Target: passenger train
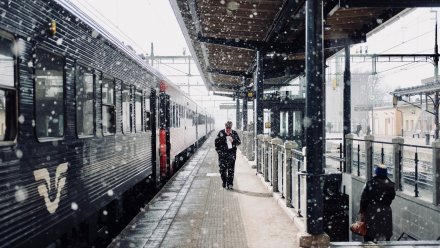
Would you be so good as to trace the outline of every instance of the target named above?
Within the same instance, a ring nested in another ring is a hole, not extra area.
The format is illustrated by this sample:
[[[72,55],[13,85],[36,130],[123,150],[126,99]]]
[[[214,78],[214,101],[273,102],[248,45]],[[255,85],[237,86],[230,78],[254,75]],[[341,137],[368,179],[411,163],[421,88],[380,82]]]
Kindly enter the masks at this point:
[[[53,244],[60,235],[85,222],[99,222],[108,213],[102,210],[138,185],[159,185],[167,180],[198,145],[213,130],[213,118],[161,74],[150,67],[145,61],[103,29],[67,0],[18,0],[10,1],[0,0],[0,247],[42,247]],[[144,184],[148,180],[154,184]]]

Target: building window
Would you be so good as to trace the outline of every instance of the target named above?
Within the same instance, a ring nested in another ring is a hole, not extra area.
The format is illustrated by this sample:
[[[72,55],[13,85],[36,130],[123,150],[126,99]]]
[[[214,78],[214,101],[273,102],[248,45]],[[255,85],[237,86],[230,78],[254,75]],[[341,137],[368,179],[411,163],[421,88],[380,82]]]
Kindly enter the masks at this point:
[[[0,33],[0,141],[14,141],[17,133],[17,118],[16,95],[16,90],[14,80],[16,78],[15,71],[15,59],[12,53],[12,49],[11,48],[13,44],[12,35],[10,39],[5,37],[4,37],[3,33]]]
[[[61,138],[64,134],[64,58],[47,51],[40,49],[36,49],[35,66],[35,98],[36,120],[36,131],[38,139],[53,138]]]
[[[109,78],[104,78],[102,85],[102,127],[104,135],[110,135],[115,133],[116,129],[115,106],[115,83],[113,79]]]
[[[82,137],[93,136],[94,134],[94,77],[92,69],[80,65],[76,65],[76,77],[75,81],[76,97],[76,127],[78,136]]]
[[[135,122],[136,132],[142,132],[142,125],[143,127],[142,119],[143,121],[142,115],[143,111],[142,102],[142,91],[138,90],[136,90],[135,97]]]
[[[126,133],[130,133],[131,131],[131,107],[130,109],[131,103],[130,105],[131,99],[131,90],[129,85],[123,84],[122,85],[122,114],[123,132]]]

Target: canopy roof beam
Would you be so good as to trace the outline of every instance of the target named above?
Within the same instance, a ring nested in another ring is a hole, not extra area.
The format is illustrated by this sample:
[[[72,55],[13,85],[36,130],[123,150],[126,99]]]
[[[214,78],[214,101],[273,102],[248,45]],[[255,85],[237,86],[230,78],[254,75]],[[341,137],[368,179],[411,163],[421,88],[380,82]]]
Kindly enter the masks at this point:
[[[339,7],[346,7],[350,8],[357,7],[368,7],[389,8],[404,8],[427,7],[440,7],[440,1],[436,0],[339,0]]]

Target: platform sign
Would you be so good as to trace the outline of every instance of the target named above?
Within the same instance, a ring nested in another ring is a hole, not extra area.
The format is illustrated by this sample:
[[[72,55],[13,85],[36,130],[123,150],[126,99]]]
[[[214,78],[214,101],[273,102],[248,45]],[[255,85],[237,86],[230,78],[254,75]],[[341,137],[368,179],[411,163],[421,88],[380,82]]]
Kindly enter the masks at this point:
[[[358,105],[354,106],[354,111],[371,111],[373,109],[372,105]]]
[[[235,103],[233,104],[231,104],[223,103],[219,105],[219,109],[233,109],[235,110],[237,108]],[[248,110],[252,110],[253,108],[253,104],[251,103],[249,104],[248,105]],[[242,105],[240,105],[240,110],[242,110]]]

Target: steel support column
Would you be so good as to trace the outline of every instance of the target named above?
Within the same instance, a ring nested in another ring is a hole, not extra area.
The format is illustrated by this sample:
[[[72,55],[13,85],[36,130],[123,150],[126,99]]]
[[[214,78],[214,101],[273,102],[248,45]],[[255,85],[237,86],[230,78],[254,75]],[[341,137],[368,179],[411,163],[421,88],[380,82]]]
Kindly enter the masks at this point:
[[[351,133],[351,82],[350,59],[350,46],[346,44],[345,49],[345,62],[344,79],[343,102],[343,136],[344,142],[345,144],[345,138],[347,134]],[[344,161],[344,173],[347,167],[347,161]],[[344,157],[346,157],[346,146],[344,145]],[[373,120],[372,125],[374,125],[374,119]]]
[[[347,134],[351,133],[351,81],[350,60],[350,49],[349,45],[345,45],[345,60],[344,81],[343,102],[343,121],[344,127],[343,125],[343,129],[344,138]]]
[[[243,131],[247,131],[248,130],[247,125],[248,127],[248,102],[247,97],[246,95],[243,99],[242,113],[243,121]]]
[[[271,109],[271,115],[272,113],[271,121],[272,119],[271,128],[271,136],[274,137],[278,137],[280,134],[280,114],[281,116],[280,109],[277,107],[275,107]]]
[[[263,127],[264,121],[262,100],[263,102],[263,68],[264,70],[263,59],[264,55],[261,51],[257,51],[256,60],[256,68],[254,76],[254,88],[255,92],[254,109],[254,138],[261,134],[262,135],[264,130]],[[259,152],[255,152],[255,161],[260,164],[262,158]],[[255,151],[259,151],[257,139],[256,138],[254,142],[255,146]]]
[[[263,116],[263,108],[262,104],[263,98],[263,59],[264,55],[261,51],[257,51],[257,66],[255,74],[255,92],[254,113],[254,114],[255,135],[262,134],[263,134],[264,129],[263,128],[264,121]]]
[[[306,109],[305,126],[306,130],[307,182],[307,232],[312,235],[316,235],[323,234],[323,197],[321,185],[321,181],[323,178],[323,161],[325,133],[324,125],[325,97],[324,70],[323,41],[323,0],[306,0],[306,81],[307,85],[306,100]]]
[[[236,128],[237,130],[241,129],[241,125],[240,110],[240,104],[239,93],[237,90],[236,95]]]
[[[289,138],[287,139],[293,140],[294,138],[294,120],[293,115],[294,111],[293,110],[289,110],[288,113],[288,136]]]

